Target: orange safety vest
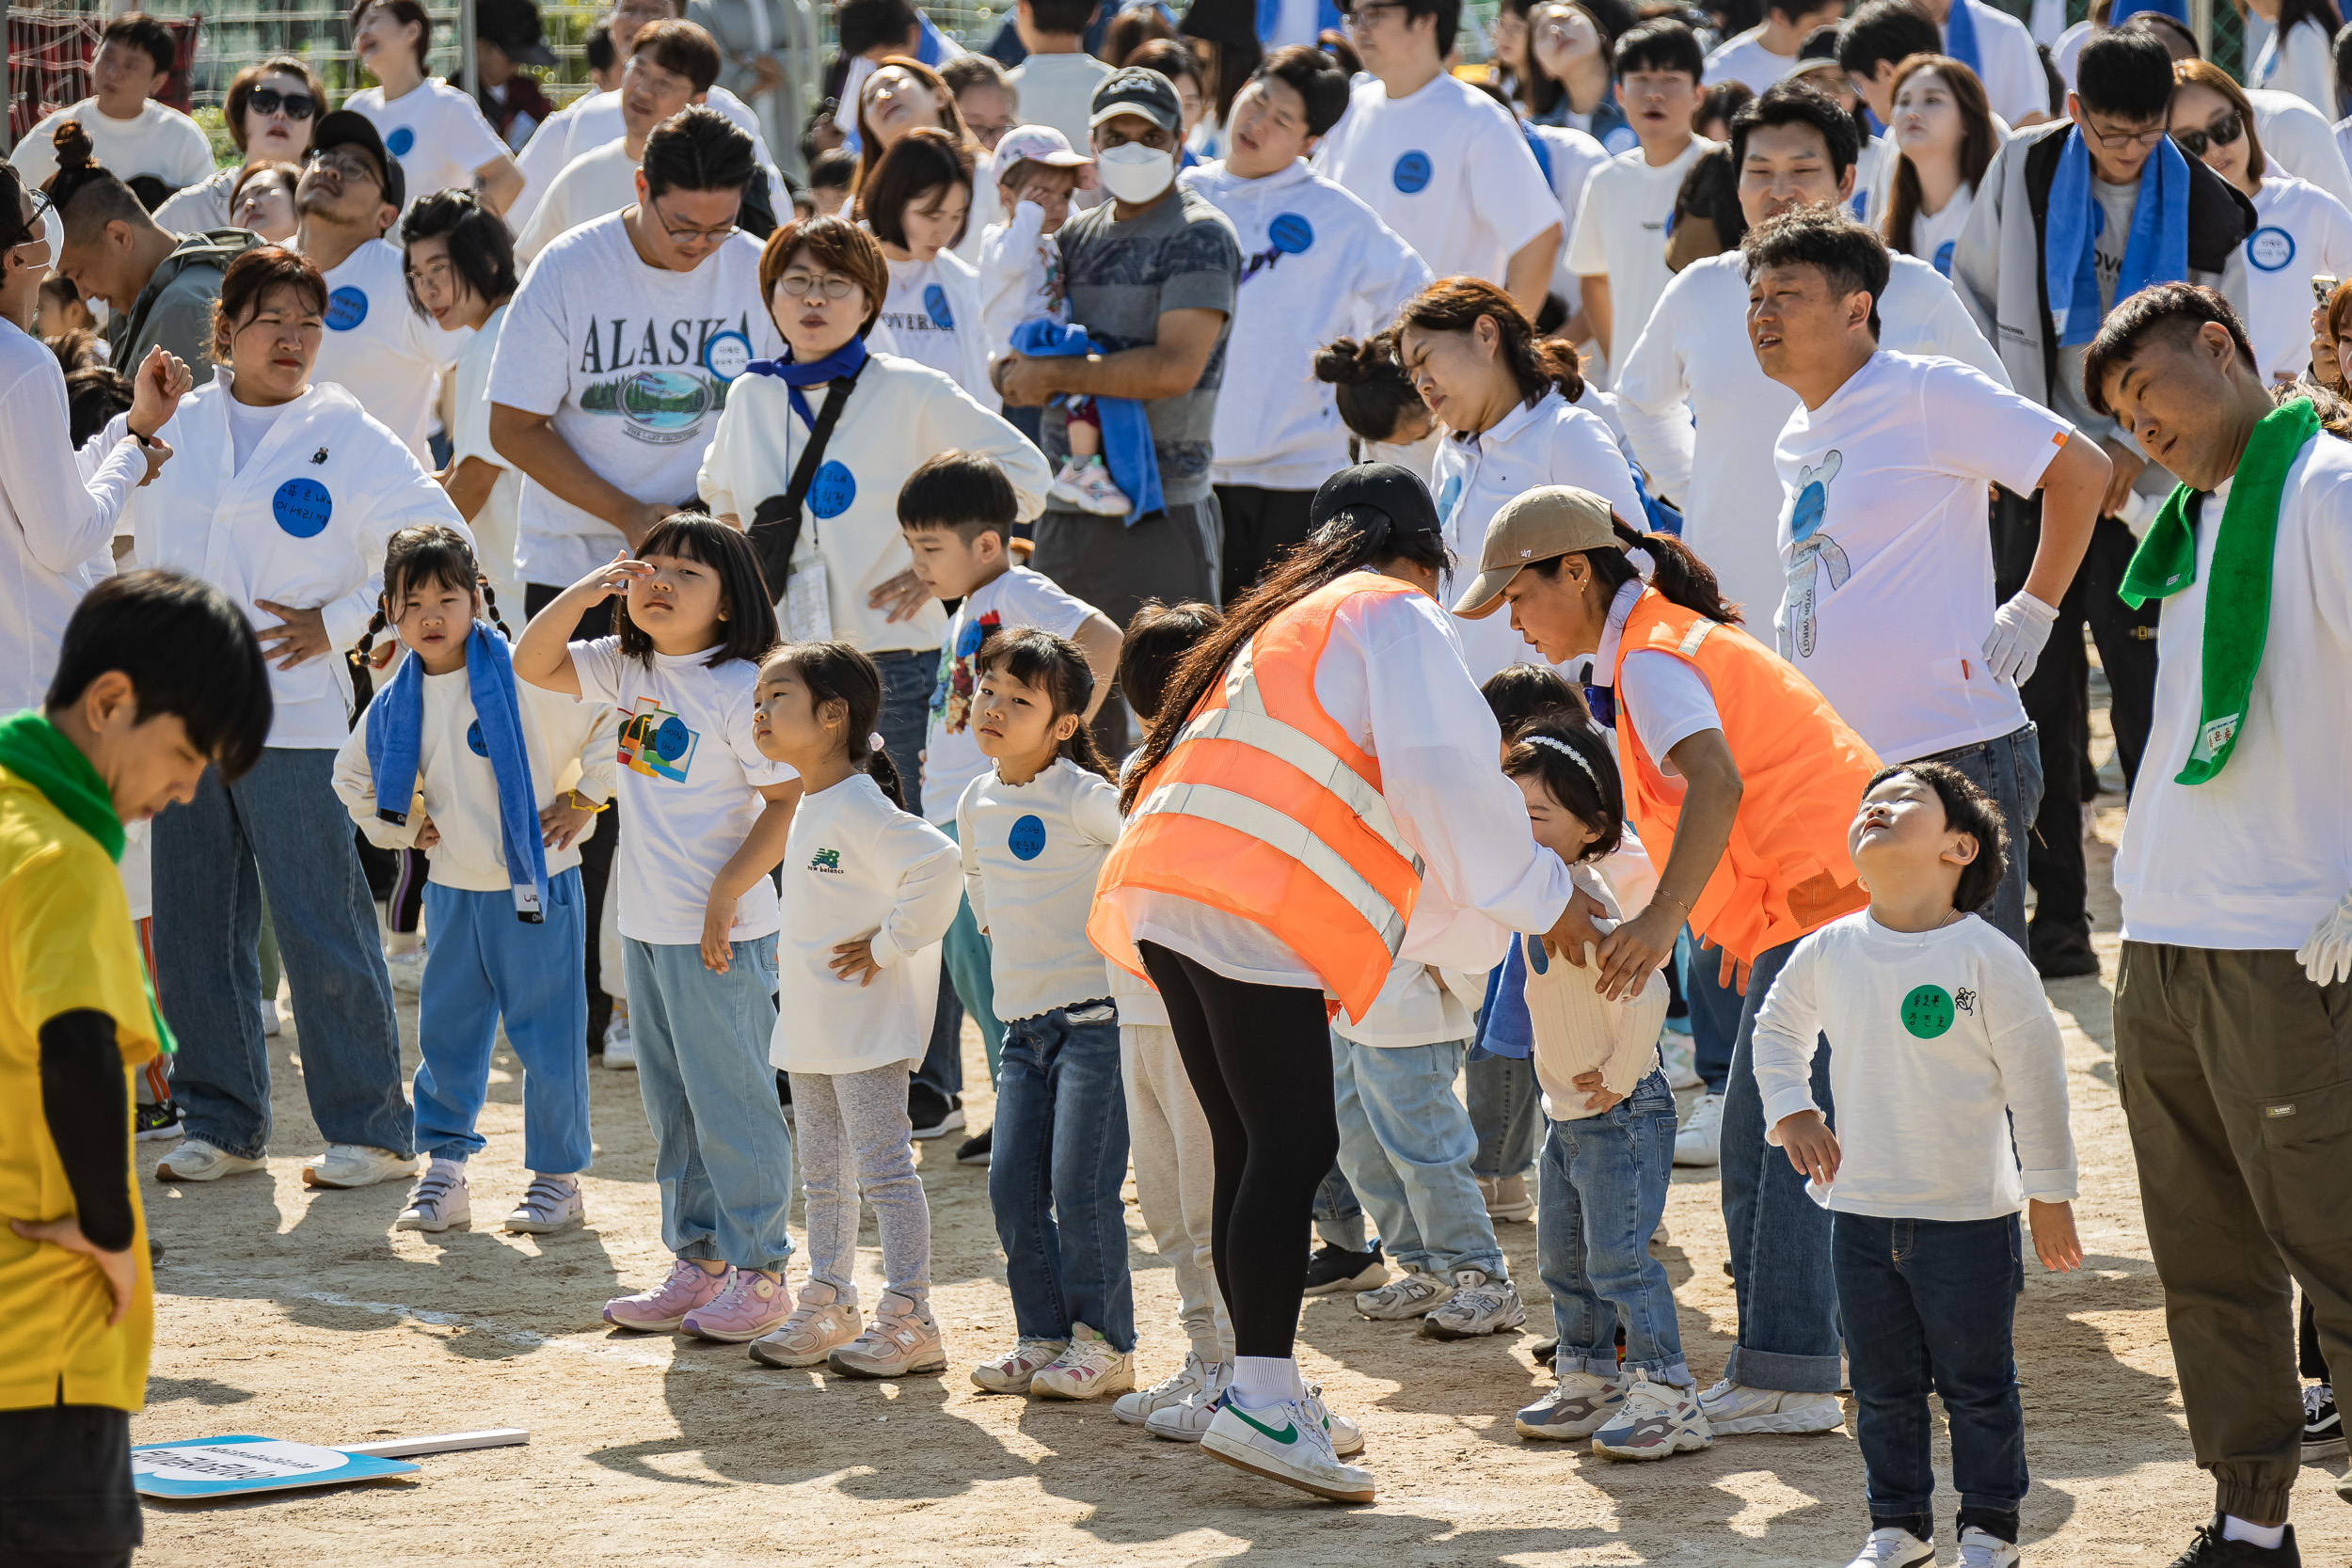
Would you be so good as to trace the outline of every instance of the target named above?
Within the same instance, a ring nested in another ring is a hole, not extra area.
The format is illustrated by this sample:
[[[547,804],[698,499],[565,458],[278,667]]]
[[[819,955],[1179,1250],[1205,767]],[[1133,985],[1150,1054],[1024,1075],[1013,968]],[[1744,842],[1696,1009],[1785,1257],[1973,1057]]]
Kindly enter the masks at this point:
[[[1088,936],[1113,961],[1136,970],[1135,946],[1117,891],[1144,890],[1183,897],[1258,924],[1298,954],[1356,1020],[1374,1003],[1399,950],[1420,889],[1423,864],[1403,839],[1381,794],[1381,768],[1322,707],[1313,689],[1315,670],[1338,611],[1352,599],[1418,593],[1402,580],[1351,573],[1279,613],[1232,658],[1222,682],[1201,700],[1166,757],[1150,776],[1100,875]]]
[[[1613,678],[1620,692],[1626,655],[1638,650],[1668,653],[1696,667],[1708,679],[1743,788],[1727,847],[1688,917],[1692,928],[1745,962],[1868,904],[1848,849],[1848,830],[1880,760],[1800,673],[1738,627],[1709,620],[1645,587],[1622,629]],[[1662,868],[1670,855],[1682,801],[1629,722],[1616,728],[1629,815],[1654,863]]]

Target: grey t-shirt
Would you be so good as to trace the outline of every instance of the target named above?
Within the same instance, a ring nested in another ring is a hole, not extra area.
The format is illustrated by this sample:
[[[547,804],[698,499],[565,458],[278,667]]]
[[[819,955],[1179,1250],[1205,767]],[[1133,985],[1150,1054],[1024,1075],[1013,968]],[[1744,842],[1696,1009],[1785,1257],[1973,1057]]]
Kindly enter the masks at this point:
[[[2138,182],[2111,184],[2093,176],[2090,184],[2100,219],[2093,240],[2093,259],[2103,318],[2114,309],[2121,269],[2136,210]],[[2116,420],[2091,411],[2082,392],[2083,369],[2089,343],[2060,347],[2055,410],[2089,435],[2102,438],[2117,431]]]
[[[1165,499],[1170,506],[1197,502],[1208,496],[1216,403],[1223,373],[1241,263],[1240,244],[1230,220],[1205,198],[1180,185],[1173,196],[1125,224],[1114,221],[1114,204],[1108,201],[1072,217],[1057,233],[1072,317],[1106,354],[1154,343],[1162,312],[1201,308],[1225,313],[1217,342],[1196,387],[1186,394],[1146,402]],[[1041,428],[1045,454],[1057,465],[1068,456],[1065,414],[1057,407],[1048,410]]]

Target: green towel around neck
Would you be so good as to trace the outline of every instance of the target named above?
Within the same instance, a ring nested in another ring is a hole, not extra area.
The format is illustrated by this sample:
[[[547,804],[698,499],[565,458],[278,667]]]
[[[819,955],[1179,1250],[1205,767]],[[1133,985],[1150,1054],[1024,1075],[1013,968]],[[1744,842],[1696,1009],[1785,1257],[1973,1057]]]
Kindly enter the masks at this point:
[[[125,847],[125,831],[115,811],[107,786],[87,756],[39,711],[26,709],[0,720],[0,765],[31,784],[59,812],[96,841],[113,862],[119,863]],[[151,982],[141,964],[142,980],[158,1042],[165,1053],[176,1053],[176,1043],[159,1010]]]
[[[2199,736],[2175,782],[2191,786],[2212,779],[2224,768],[2239,736],[2267,635],[2277,523],[2287,472],[2320,428],[2312,402],[2296,398],[2259,420],[2240,458],[2215,540],[2201,637],[2201,686]],[[2135,551],[2118,592],[2130,609],[2180,593],[2196,578],[2197,540],[2185,518],[2189,487],[2177,485]]]

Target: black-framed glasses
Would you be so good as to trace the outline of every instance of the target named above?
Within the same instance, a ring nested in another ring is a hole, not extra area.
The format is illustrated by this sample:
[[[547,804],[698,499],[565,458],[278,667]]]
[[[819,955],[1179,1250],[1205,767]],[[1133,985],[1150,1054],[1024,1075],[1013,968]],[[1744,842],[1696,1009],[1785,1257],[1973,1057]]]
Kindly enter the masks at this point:
[[[268,87],[254,87],[248,97],[248,107],[253,111],[264,115],[282,112],[293,120],[308,120],[317,113],[318,101],[307,93],[283,91]]]
[[[2245,133],[2244,118],[2240,111],[2232,109],[2212,120],[2203,128],[2171,133],[2172,140],[2189,157],[2201,158],[2209,148],[2224,148],[2235,144]]]
[[[682,246],[698,243],[719,244],[738,232],[740,209],[723,225],[708,229],[675,226],[660,207],[658,201],[648,200],[647,204],[672,243]]]
[[[2162,125],[2142,130],[2110,132],[2098,127],[2086,117],[2080,128],[2105,150],[2111,151],[2121,151],[2135,146],[2153,148],[2169,134]]]

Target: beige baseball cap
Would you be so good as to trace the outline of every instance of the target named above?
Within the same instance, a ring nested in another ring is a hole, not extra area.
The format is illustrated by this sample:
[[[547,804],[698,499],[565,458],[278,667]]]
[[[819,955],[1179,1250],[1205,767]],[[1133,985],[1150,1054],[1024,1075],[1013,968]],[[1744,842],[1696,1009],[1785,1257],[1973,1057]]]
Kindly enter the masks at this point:
[[[1572,486],[1548,485],[1528,490],[1501,507],[1487,526],[1479,562],[1479,574],[1457,599],[1453,613],[1465,619],[1481,619],[1502,607],[1502,591],[1525,565],[1574,552],[1622,546],[1609,501],[1595,493]]]

